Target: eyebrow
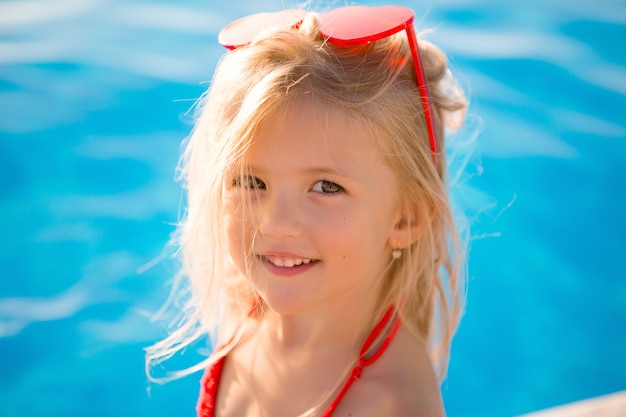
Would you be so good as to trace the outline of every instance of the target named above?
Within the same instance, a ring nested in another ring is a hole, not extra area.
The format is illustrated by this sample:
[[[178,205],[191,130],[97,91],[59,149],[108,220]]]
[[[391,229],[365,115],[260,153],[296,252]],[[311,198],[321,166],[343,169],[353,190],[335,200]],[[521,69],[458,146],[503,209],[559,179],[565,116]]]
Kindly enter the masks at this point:
[[[347,173],[341,171],[336,168],[332,167],[320,166],[310,166],[312,167],[307,167],[302,170],[302,173],[310,175],[331,175],[335,176],[348,177]],[[262,175],[266,173],[266,170],[255,166],[250,166],[251,172],[256,172]]]
[[[336,176],[345,176],[346,174],[333,167],[309,167],[305,169],[304,168],[304,172],[308,174],[328,174]]]

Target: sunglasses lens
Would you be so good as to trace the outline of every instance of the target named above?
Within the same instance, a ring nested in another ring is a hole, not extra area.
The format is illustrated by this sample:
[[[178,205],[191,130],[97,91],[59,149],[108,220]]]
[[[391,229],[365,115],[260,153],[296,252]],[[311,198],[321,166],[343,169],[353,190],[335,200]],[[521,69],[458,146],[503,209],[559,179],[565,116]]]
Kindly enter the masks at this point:
[[[404,29],[405,25],[412,22],[414,15],[412,9],[401,6],[381,6],[377,7],[355,6],[347,6],[323,13],[318,18],[321,32],[335,42],[347,45],[361,44],[382,39]]]
[[[281,30],[288,30],[298,26],[302,21],[306,13],[303,9],[292,9],[274,13],[261,13],[250,15],[231,23],[227,26],[219,33],[218,38],[219,43],[229,49],[234,49],[252,42],[261,32],[270,28]]]

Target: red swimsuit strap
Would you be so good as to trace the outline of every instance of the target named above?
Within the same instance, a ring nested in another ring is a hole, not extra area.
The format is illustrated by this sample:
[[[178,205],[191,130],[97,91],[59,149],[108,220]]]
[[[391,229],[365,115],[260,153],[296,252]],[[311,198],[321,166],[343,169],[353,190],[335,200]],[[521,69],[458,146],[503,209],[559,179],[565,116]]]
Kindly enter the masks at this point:
[[[206,370],[201,381],[201,388],[199,398],[197,405],[197,417],[214,417],[217,398],[217,394],[226,356],[221,356],[209,365]],[[253,302],[248,315],[250,317],[254,316],[256,309],[263,301],[262,296],[258,295]],[[217,350],[221,349],[219,345],[216,349]]]
[[[222,356],[209,365],[202,379],[199,399],[197,405],[197,417],[214,417],[218,388],[226,356]]]
[[[365,355],[393,317],[395,309],[392,305],[386,312],[380,321],[374,328],[365,341],[359,353],[359,359],[352,371],[346,382],[329,407],[324,413],[322,417],[330,417],[331,415],[354,381],[360,378],[362,373],[363,367],[371,365],[378,360],[388,347],[399,329],[400,319],[396,316],[387,335],[378,349],[367,359]],[[209,365],[202,379],[200,395],[197,407],[197,417],[214,417],[218,388],[226,356],[222,356]]]
[[[395,309],[392,305],[386,312],[378,324],[374,328],[367,338],[362,347],[359,354],[359,359],[352,371],[346,382],[329,407],[321,417],[330,417],[333,412],[348,390],[354,381],[360,378],[362,373],[363,367],[368,366],[376,362],[386,350],[393,339],[399,328],[400,320],[396,315],[389,332],[376,352],[370,358],[365,358],[365,355],[374,342],[379,336],[392,317]]]

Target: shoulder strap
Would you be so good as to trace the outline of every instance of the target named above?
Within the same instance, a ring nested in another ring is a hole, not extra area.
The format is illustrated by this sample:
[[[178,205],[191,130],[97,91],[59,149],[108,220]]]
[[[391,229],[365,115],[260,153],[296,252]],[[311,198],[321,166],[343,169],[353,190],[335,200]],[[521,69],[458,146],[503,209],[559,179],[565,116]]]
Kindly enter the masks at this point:
[[[197,417],[214,417],[217,396],[218,388],[226,356],[220,357],[207,368],[201,382],[201,387],[199,399],[197,405]]]
[[[360,378],[362,373],[363,367],[368,366],[375,362],[386,350],[396,334],[399,328],[400,322],[399,317],[396,315],[389,331],[383,342],[376,352],[370,358],[365,358],[366,353],[392,318],[395,309],[392,305],[386,312],[378,324],[374,328],[365,341],[359,353],[359,359],[352,371],[346,382],[327,410],[324,412],[323,417],[330,417],[354,381]]]

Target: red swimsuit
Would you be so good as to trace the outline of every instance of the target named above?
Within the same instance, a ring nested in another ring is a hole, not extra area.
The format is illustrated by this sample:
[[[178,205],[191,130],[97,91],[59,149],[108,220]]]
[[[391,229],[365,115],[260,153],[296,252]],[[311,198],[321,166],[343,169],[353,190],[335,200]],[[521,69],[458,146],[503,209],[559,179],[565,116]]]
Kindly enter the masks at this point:
[[[367,358],[364,356],[372,344],[389,322],[393,315],[394,309],[390,308],[385,314],[381,320],[374,328],[366,340],[361,349],[359,355],[359,361],[353,369],[349,377],[344,385],[322,416],[323,417],[330,417],[339,403],[354,381],[360,378],[363,368],[375,362],[384,352],[387,348],[397,332],[400,323],[397,315],[393,322],[390,331],[379,348],[371,357]],[[214,417],[215,413],[215,407],[220,379],[226,357],[222,357],[210,365],[206,370],[201,382],[201,388],[200,395],[197,407],[197,417]]]

